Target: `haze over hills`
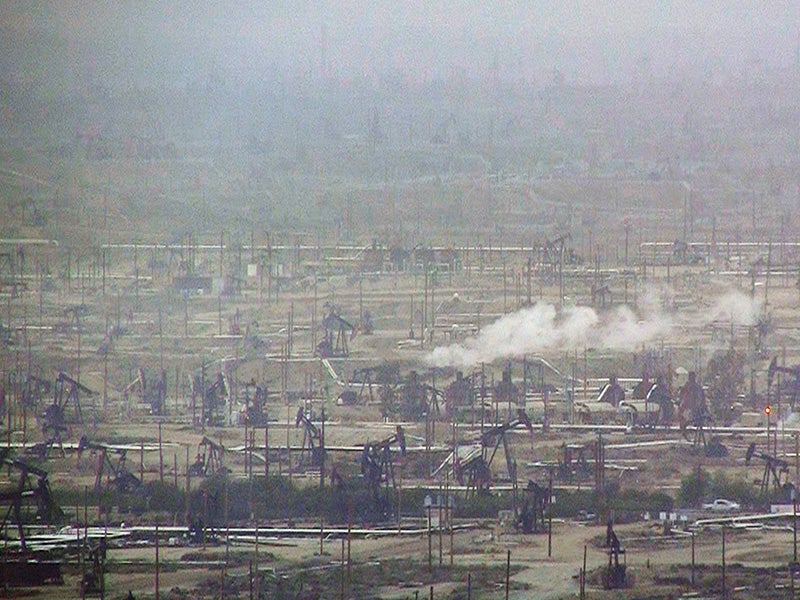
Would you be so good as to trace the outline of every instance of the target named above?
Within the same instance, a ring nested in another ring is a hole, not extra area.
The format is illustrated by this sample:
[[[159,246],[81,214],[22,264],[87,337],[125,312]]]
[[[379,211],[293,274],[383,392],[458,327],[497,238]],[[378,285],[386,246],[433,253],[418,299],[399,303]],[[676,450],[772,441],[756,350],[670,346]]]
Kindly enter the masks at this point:
[[[540,205],[541,199],[591,204],[598,186],[544,185],[551,178],[694,180],[694,187],[734,190],[733,195],[768,195],[771,216],[790,210],[797,188],[795,159],[799,136],[797,25],[800,11],[794,4],[726,3],[582,3],[566,8],[555,2],[489,7],[470,2],[393,4],[353,3],[348,5],[305,3],[214,5],[174,4],[9,2],[0,7],[0,125],[6,169],[23,169],[56,186],[73,188],[64,196],[94,208],[111,193],[122,231],[146,218],[155,229],[188,206],[197,211],[194,222],[238,219],[264,227],[326,227],[357,236],[350,213],[361,213],[362,234],[379,226],[386,210],[409,221],[426,211],[435,223],[471,229],[487,220],[485,204],[512,212]],[[610,195],[624,198],[662,194],[616,189]],[[697,215],[711,215],[710,200],[698,200]],[[713,200],[729,206],[731,192],[713,193]],[[680,185],[662,195],[680,203]],[[496,182],[515,177],[511,192]],[[573,215],[546,234],[584,216]]]

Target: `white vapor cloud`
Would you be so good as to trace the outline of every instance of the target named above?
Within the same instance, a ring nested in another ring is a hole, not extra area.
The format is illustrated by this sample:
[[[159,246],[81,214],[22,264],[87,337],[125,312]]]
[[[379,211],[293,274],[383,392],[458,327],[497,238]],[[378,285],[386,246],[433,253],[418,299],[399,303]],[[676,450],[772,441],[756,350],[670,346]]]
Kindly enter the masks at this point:
[[[762,309],[762,301],[758,298],[754,298],[739,291],[732,291],[717,299],[709,312],[709,318],[706,323],[717,321],[747,326],[756,324],[761,313]]]
[[[662,315],[654,315],[641,321],[628,307],[624,306],[600,315],[593,308],[581,306],[571,307],[558,311],[553,304],[541,302],[533,306],[502,317],[482,330],[479,334],[460,343],[436,348],[427,357],[427,361],[434,366],[470,367],[483,362],[490,363],[498,359],[555,349],[567,351],[589,347],[623,350],[633,350],[642,344],[664,336],[671,329],[671,319]]]

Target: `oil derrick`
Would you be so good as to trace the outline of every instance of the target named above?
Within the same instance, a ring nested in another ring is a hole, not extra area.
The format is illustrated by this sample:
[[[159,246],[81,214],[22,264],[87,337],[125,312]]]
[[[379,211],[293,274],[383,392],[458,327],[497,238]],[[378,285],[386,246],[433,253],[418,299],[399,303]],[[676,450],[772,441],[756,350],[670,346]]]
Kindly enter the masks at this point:
[[[555,393],[557,390],[556,386],[546,380],[545,374],[549,372],[559,380],[563,380],[564,378],[560,371],[547,361],[540,357],[529,358],[526,356],[523,360],[523,394],[530,392],[536,394]]]
[[[55,332],[62,333],[81,332],[83,328],[83,318],[88,316],[88,307],[84,304],[67,307],[63,311],[64,318],[55,326]]]
[[[51,390],[51,382],[29,374],[24,381],[22,392],[22,402],[26,409],[38,414],[41,406],[46,396],[50,394]],[[34,456],[43,459],[47,458],[53,445],[57,444],[63,457],[63,451],[60,435],[53,435],[56,433],[63,433],[66,429],[62,431],[60,429],[56,431],[50,431],[50,435],[45,435],[45,441],[33,445],[28,447],[25,452],[28,455]]]
[[[162,369],[159,379],[152,385],[145,388],[145,401],[150,407],[150,414],[157,416],[161,416],[166,415],[166,371]]]
[[[436,145],[448,145],[452,142],[451,135],[452,129],[457,125],[454,113],[449,113],[440,123],[438,127],[430,139],[430,143]]]
[[[506,423],[487,429],[477,440],[478,446],[462,459],[454,453],[454,473],[456,480],[467,488],[466,495],[470,496],[488,492],[493,482],[491,466],[499,448],[502,444],[510,481],[515,489],[517,481],[516,464],[511,454],[506,434],[518,426],[523,424],[532,434],[532,423],[523,409],[519,409],[516,418]]]
[[[539,254],[537,262],[540,266],[540,275],[543,279],[545,283],[550,283],[561,282],[560,276],[564,264],[568,262],[576,262],[574,255],[566,253],[566,241],[571,239],[571,235],[567,233],[557,237],[553,241],[547,240],[539,249]]]
[[[300,465],[308,464],[312,467],[321,469],[324,465],[325,455],[324,437],[320,429],[311,420],[310,416],[302,406],[298,408],[295,423],[296,427],[303,427],[303,437],[302,448],[300,456]]]
[[[398,425],[394,434],[382,440],[364,444],[361,461],[361,472],[367,484],[377,514],[388,518],[392,511],[392,500],[396,487],[394,472],[393,451],[392,445],[397,445],[401,454],[405,456],[406,448],[404,429]]]
[[[386,254],[386,250],[377,240],[373,240],[372,245],[362,248],[356,257],[361,260],[360,270],[365,273],[371,273],[382,272]]]
[[[79,459],[87,449],[97,456],[96,474],[94,488],[96,494],[102,494],[104,478],[106,485],[113,485],[119,493],[130,493],[141,487],[141,481],[128,470],[126,459],[127,449],[101,443],[91,442],[86,436],[82,436],[79,442],[78,451]],[[117,455],[116,463],[111,460],[110,454]]]
[[[22,272],[21,265],[17,264],[19,257],[18,252],[0,252],[0,289],[4,290],[10,288],[12,298],[17,296],[19,291],[25,289],[25,284],[21,276]]]
[[[9,478],[16,473],[16,481],[11,481],[12,486],[4,486],[5,491],[0,492],[0,506],[6,506],[7,510],[0,525],[0,530],[5,532],[10,524],[16,524],[22,550],[26,551],[26,542],[23,527],[23,507],[27,505],[35,506],[35,518],[42,523],[54,524],[63,518],[63,512],[55,503],[50,490],[47,472],[28,464],[21,460],[12,457],[10,448],[0,448],[0,464],[9,474]]]
[[[364,310],[363,317],[359,322],[358,326],[358,330],[364,335],[372,335],[374,332],[374,323],[372,317],[372,313],[368,310]]]

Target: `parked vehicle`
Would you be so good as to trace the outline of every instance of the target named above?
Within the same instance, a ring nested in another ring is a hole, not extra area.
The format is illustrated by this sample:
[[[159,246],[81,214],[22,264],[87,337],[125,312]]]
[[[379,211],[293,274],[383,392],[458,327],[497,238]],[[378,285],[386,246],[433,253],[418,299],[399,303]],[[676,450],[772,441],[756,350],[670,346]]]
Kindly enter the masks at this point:
[[[718,498],[712,502],[703,504],[703,509],[722,512],[726,512],[740,510],[741,507],[740,504],[726,499]]]

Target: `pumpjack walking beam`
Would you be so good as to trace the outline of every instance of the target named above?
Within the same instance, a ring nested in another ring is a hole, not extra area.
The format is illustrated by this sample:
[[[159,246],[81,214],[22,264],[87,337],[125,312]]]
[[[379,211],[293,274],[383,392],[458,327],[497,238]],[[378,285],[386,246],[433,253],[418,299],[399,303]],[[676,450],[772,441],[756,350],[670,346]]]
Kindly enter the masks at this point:
[[[380,441],[366,443],[362,452],[361,471],[369,486],[373,499],[380,510],[388,512],[391,508],[389,493],[397,488],[394,473],[394,464],[392,454],[392,446],[396,444],[399,448],[401,455],[405,455],[406,449],[405,435],[402,426],[398,425],[394,434]]]
[[[0,465],[18,473],[15,488],[0,493],[0,505],[8,505],[7,510],[0,525],[0,530],[5,531],[9,522],[16,524],[22,550],[26,551],[26,542],[23,528],[22,507],[27,501],[35,503],[37,510],[37,515],[43,522],[51,523],[60,519],[63,515],[53,499],[48,480],[47,472],[18,459],[12,457],[9,448],[0,448]]]
[[[321,431],[312,421],[302,406],[298,408],[295,425],[297,427],[303,426],[303,447],[301,451],[300,461],[302,463],[310,459],[310,464],[315,467],[321,467],[325,458],[325,452],[324,441]]]
[[[461,485],[467,485],[467,496],[479,492],[487,492],[491,484],[491,465],[500,446],[502,443],[509,477],[516,489],[516,464],[511,454],[506,433],[520,425],[524,425],[532,434],[532,423],[523,409],[518,409],[516,418],[506,423],[489,428],[477,440],[480,445],[480,453],[472,456],[462,463],[454,455],[454,474]]]
[[[79,458],[87,450],[94,452],[97,456],[96,474],[94,488],[96,494],[102,491],[104,474],[106,479],[115,485],[118,491],[125,493],[132,491],[141,485],[141,481],[129,471],[126,465],[126,459],[127,449],[118,448],[102,443],[91,442],[86,436],[82,436],[79,442],[78,451]],[[108,454],[116,454],[118,458],[117,465],[113,463]]]

